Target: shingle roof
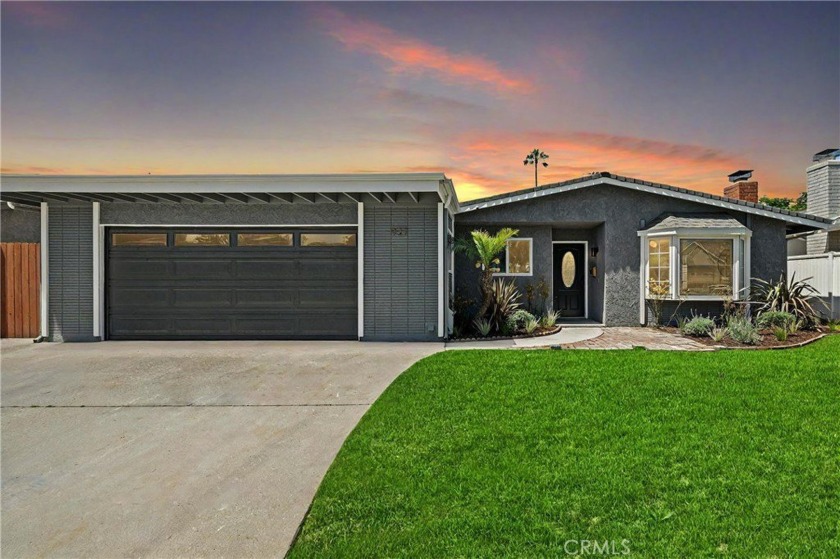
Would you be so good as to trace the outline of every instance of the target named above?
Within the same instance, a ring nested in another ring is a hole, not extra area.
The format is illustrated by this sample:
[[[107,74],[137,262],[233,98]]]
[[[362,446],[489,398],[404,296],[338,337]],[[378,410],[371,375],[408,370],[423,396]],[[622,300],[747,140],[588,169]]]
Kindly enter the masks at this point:
[[[690,195],[711,200],[720,201],[750,208],[754,208],[784,216],[791,216],[827,224],[832,223],[831,219],[821,217],[801,212],[793,211],[738,199],[721,196],[684,188],[632,178],[603,171],[560,182],[506,193],[468,201],[461,204],[462,210],[468,210],[474,206],[525,194],[538,192],[589,181],[599,178],[607,178],[619,181],[651,187],[663,190],[663,194],[667,195],[668,191]]]
[[[648,231],[667,230],[678,228],[736,228],[745,227],[737,219],[725,214],[706,214],[702,213],[688,214],[683,214],[671,213],[661,215],[651,222],[649,226],[644,229]]]

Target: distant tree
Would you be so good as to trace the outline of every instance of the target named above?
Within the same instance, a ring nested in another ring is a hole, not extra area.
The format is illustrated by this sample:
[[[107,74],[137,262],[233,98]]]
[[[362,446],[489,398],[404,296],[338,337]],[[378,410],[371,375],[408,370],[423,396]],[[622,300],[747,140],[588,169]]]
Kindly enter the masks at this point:
[[[538,169],[540,164],[544,167],[548,167],[548,163],[544,161],[550,157],[538,148],[536,148],[526,156],[523,162],[525,166],[532,165],[534,166],[535,187],[536,189],[538,185]]]
[[[807,191],[804,191],[800,195],[792,205],[791,203],[791,210],[796,211],[807,211]]]
[[[759,200],[760,203],[770,206],[795,211],[803,211],[807,209],[807,192],[802,192],[799,197],[795,198],[762,196]]]

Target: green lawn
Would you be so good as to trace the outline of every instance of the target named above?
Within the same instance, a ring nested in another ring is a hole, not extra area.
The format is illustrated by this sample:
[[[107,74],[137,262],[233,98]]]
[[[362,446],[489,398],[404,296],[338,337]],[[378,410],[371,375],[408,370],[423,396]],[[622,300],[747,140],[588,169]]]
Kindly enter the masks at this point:
[[[401,375],[373,406],[347,440],[321,486],[291,557],[342,557],[563,556],[566,540],[614,541],[618,554],[625,539],[633,557],[840,557],[840,334],[798,350],[697,353],[634,351],[452,351],[426,358]]]

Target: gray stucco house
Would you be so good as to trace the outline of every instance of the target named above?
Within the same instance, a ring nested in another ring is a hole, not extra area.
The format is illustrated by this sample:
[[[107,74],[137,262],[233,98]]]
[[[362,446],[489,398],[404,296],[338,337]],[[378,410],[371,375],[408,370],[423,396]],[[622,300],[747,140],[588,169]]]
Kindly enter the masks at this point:
[[[39,211],[41,251],[41,336],[54,341],[91,341],[109,339],[277,339],[441,340],[451,334],[456,295],[468,299],[476,287],[473,264],[453,252],[454,238],[476,228],[516,227],[520,233],[508,243],[502,275],[512,277],[523,289],[542,278],[549,293],[547,303],[568,318],[585,318],[607,325],[638,325],[646,322],[644,296],[651,285],[666,286],[671,299],[690,299],[687,309],[714,309],[725,296],[741,297],[750,277],[777,278],[786,270],[786,235],[827,228],[829,219],[772,208],[735,197],[723,197],[602,173],[459,205],[452,183],[443,173],[404,174],[152,176],[4,176],[0,200]]]
[[[746,299],[751,278],[776,279],[786,272],[786,235],[827,228],[829,219],[757,204],[757,183],[741,182],[727,187],[727,196],[719,196],[602,172],[575,179],[463,203],[456,219],[456,235],[466,235],[475,228],[493,232],[505,226],[519,230],[501,259],[501,277],[511,277],[524,293],[529,284],[534,288],[541,282],[549,287],[548,304],[567,318],[588,319],[611,327],[645,324],[649,319],[645,300],[651,288],[665,290],[665,297],[675,303],[666,305],[666,312],[682,300],[679,313],[720,313],[723,298]],[[477,299],[477,269],[464,259],[458,259],[455,268],[455,288],[462,299]]]

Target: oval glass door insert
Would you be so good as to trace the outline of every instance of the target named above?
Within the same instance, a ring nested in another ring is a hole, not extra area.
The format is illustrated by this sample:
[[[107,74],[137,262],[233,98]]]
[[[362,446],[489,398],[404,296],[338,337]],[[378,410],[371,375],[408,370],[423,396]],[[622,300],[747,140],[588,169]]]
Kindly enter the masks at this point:
[[[575,261],[573,253],[571,251],[567,251],[562,258],[561,263],[561,276],[563,284],[567,288],[571,288],[574,282],[576,269]]]

